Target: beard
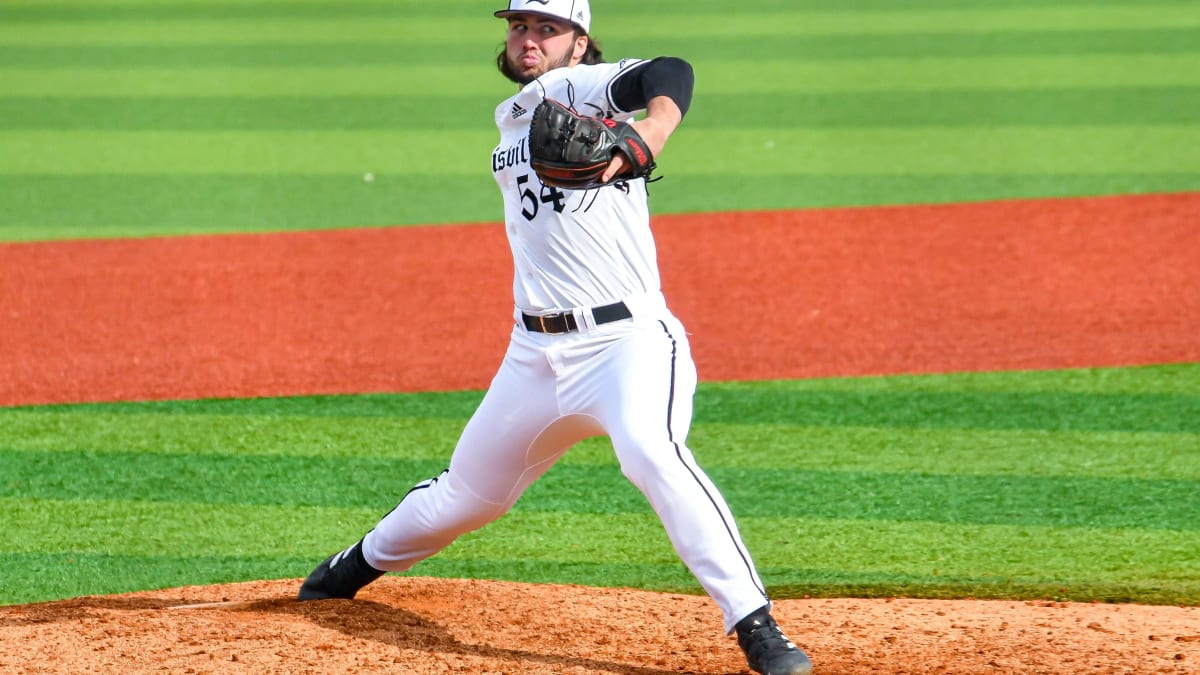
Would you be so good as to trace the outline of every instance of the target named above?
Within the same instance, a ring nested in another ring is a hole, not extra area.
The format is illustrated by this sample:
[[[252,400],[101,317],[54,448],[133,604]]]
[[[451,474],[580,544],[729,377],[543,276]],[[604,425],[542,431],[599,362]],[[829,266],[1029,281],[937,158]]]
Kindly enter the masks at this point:
[[[519,63],[520,57],[513,59],[505,53],[500,70],[509,79],[522,86],[526,85],[535,80],[543,74],[557,68],[568,66],[571,62],[572,52],[568,51],[556,59],[547,58],[546,66],[543,70],[540,65],[530,68],[526,68]]]

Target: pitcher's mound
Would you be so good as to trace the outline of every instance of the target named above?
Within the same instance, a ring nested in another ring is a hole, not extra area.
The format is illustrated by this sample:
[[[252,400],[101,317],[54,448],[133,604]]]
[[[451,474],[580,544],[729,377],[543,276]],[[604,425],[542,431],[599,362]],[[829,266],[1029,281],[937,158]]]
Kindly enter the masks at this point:
[[[353,601],[294,602],[299,580],[257,582],[85,598],[0,608],[0,672],[340,673],[348,672],[605,674],[748,673],[734,639],[723,635],[719,612],[707,597],[570,586],[387,576],[372,584]],[[813,599],[777,601],[775,614],[792,638],[812,655],[819,673],[1183,673],[1200,671],[1200,608],[1004,601]]]

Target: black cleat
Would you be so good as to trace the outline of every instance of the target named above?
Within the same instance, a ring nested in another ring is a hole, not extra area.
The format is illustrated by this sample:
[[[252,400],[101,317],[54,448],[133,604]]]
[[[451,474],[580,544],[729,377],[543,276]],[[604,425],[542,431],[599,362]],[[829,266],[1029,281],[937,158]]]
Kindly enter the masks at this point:
[[[770,614],[765,605],[741,620],[735,627],[739,645],[745,653],[749,667],[756,672],[765,675],[810,675],[814,666],[806,653],[799,648],[786,637]]]
[[[353,546],[331,556],[318,565],[302,584],[298,594],[298,600],[302,601],[335,598],[352,599],[360,589],[386,573],[370,566],[363,556],[361,549],[361,540]]]

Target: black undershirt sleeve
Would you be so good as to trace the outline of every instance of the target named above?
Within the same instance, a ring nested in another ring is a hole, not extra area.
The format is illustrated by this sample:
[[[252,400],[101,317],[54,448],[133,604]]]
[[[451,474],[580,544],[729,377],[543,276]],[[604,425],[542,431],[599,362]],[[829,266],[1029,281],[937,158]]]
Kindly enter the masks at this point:
[[[694,86],[694,75],[692,67],[687,61],[676,57],[658,57],[635,67],[620,75],[611,86],[612,103],[622,111],[632,111],[644,109],[649,101],[656,96],[662,95],[671,98],[685,116],[690,105]]]

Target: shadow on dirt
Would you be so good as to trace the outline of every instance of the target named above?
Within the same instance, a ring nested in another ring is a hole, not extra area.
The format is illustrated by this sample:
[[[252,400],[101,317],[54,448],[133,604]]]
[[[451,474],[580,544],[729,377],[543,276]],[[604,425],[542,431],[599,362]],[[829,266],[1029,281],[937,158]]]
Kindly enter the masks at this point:
[[[450,654],[542,664],[564,672],[580,668],[590,671],[603,671],[621,675],[678,675],[678,671],[657,669],[583,658],[546,654],[517,648],[463,643],[440,625],[412,612],[376,602],[359,600],[354,601],[331,600],[318,602],[279,604],[278,610],[301,615],[326,628],[334,629],[355,637],[377,641],[397,648],[419,650],[444,656]]]
[[[72,622],[113,611],[245,612],[295,616],[355,638],[374,641],[400,649],[422,651],[445,658],[448,654],[537,664],[566,672],[575,669],[613,673],[617,675],[679,675],[679,671],[644,667],[586,658],[546,654],[519,648],[464,643],[439,624],[410,611],[374,601],[358,600],[330,600],[301,603],[290,597],[245,601],[226,600],[196,604],[194,600],[113,597],[84,597],[74,599],[0,609],[0,627]]]

